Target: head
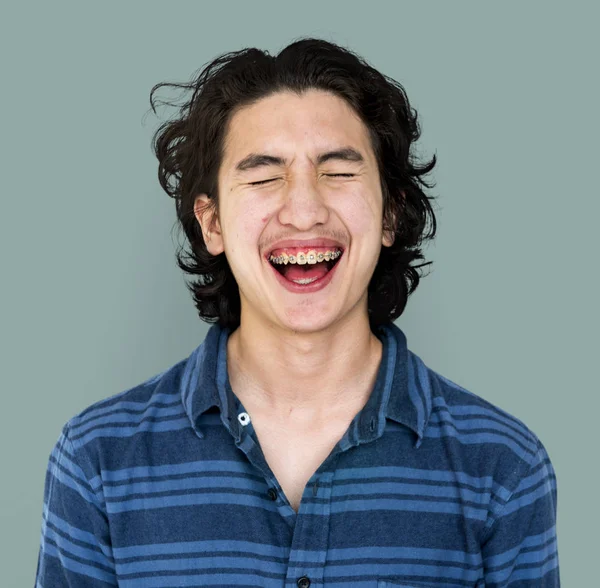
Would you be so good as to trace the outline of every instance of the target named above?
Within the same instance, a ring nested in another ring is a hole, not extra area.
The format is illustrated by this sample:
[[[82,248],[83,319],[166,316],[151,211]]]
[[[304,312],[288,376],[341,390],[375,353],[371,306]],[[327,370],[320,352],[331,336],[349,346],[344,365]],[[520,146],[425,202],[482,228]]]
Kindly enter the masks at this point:
[[[166,85],[192,91],[176,118],[161,125],[154,136],[154,148],[159,161],[159,179],[164,190],[175,199],[178,219],[190,245],[177,251],[178,266],[197,279],[189,284],[200,318],[234,328],[249,314],[297,331],[317,331],[352,314],[365,314],[372,329],[401,315],[420,278],[415,261],[423,258],[419,245],[435,236],[436,224],[424,176],[434,168],[436,158],[419,166],[411,147],[421,134],[416,116],[401,85],[377,71],[353,53],[330,42],[308,38],[291,44],[275,56],[253,48],[223,55],[206,66],[189,84],[159,84],[152,89],[151,104],[155,106],[154,92]],[[269,259],[303,242],[342,253],[328,264],[323,286],[287,287]]]

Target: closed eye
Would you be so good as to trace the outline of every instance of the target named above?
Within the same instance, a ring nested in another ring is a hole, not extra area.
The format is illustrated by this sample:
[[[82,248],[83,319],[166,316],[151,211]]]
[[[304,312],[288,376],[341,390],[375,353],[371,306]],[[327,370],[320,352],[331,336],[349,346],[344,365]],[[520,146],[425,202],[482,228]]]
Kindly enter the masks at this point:
[[[249,183],[249,185],[260,185],[264,184],[274,181],[279,178],[272,178],[270,179],[252,182]]]
[[[249,185],[263,185],[276,180],[280,178],[272,178],[270,179],[252,182],[249,183]],[[338,174],[325,174],[326,176],[331,177],[353,177],[357,174],[347,173],[340,173]]]

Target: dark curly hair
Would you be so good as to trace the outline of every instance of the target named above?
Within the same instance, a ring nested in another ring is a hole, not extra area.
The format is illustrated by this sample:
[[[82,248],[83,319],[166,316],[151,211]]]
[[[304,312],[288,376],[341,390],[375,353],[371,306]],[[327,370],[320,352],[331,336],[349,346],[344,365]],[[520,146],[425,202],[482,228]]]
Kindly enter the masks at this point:
[[[379,167],[383,199],[383,230],[392,231],[395,236],[392,247],[381,247],[378,263],[368,286],[368,309],[370,325],[373,329],[400,316],[404,312],[408,297],[417,288],[420,278],[417,269],[433,262],[411,265],[415,260],[424,259],[419,247],[424,240],[434,238],[436,230],[435,215],[423,187],[432,188],[423,178],[435,167],[436,157],[420,166],[410,147],[421,135],[416,112],[410,105],[404,89],[399,83],[379,72],[350,50],[322,39],[304,38],[291,43],[275,56],[253,47],[219,56],[194,75],[189,83],[160,83],[151,88],[150,99],[152,110],[156,114],[155,92],[164,86],[192,93],[183,103],[161,100],[161,104],[178,107],[178,116],[160,125],[153,137],[152,146],[159,163],[158,177],[162,188],[175,199],[178,220],[189,242],[190,249],[180,246],[176,255],[179,267],[185,272],[200,278],[187,284],[201,319],[235,329],[240,323],[240,302],[239,289],[224,253],[214,256],[207,250],[199,224],[194,214],[194,200],[201,193],[206,193],[217,212],[219,200],[217,180],[228,123],[236,111],[278,91],[303,92],[310,89],[321,89],[335,94],[345,100],[366,124]],[[424,233],[429,220],[430,232]]]

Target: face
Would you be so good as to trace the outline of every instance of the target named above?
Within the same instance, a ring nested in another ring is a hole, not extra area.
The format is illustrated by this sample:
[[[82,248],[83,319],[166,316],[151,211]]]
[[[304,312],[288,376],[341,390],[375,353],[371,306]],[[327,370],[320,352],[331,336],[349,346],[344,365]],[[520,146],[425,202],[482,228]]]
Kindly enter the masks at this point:
[[[236,112],[231,119],[225,143],[224,156],[218,175],[219,199],[218,219],[207,206],[208,196],[199,195],[194,206],[210,254],[225,253],[240,290],[242,323],[254,321],[269,322],[275,327],[297,332],[323,331],[341,321],[367,316],[367,288],[377,262],[381,247],[392,245],[389,237],[382,232],[383,207],[378,167],[366,127],[345,100],[324,91],[312,90],[299,96],[288,92],[274,94]],[[315,263],[300,263],[311,255],[324,261]],[[271,258],[282,262],[276,267]]]

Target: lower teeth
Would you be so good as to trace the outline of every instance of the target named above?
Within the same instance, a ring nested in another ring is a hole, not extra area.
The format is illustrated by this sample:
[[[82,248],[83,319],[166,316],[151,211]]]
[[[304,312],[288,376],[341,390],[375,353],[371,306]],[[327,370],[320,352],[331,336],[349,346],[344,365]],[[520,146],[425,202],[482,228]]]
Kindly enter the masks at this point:
[[[304,285],[309,284],[313,282],[319,278],[314,277],[316,278],[308,278],[304,279],[292,280],[294,282],[298,284]]]

